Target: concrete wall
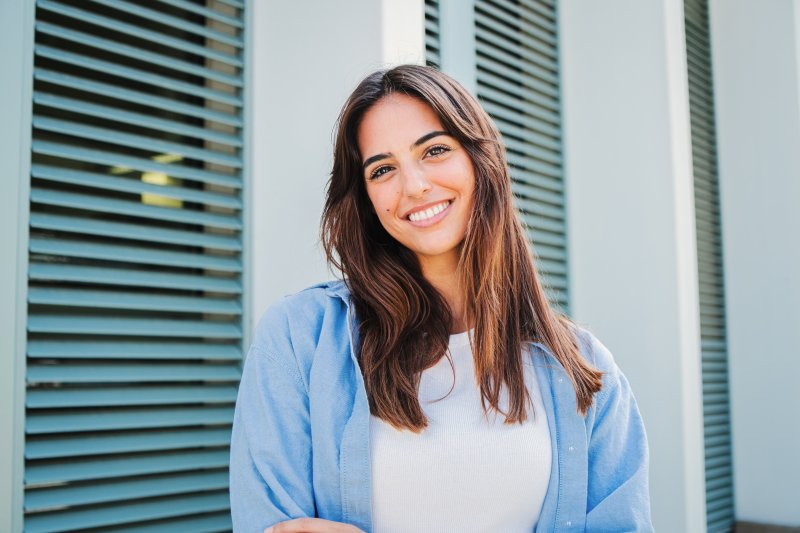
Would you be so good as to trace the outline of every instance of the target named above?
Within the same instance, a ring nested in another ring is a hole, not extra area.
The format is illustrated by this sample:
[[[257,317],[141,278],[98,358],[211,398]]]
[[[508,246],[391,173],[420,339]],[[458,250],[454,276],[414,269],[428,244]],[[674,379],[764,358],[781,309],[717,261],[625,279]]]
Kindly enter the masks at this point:
[[[28,238],[30,157],[33,68],[34,4],[29,2],[0,2],[0,49],[7,51],[0,55],[0,70],[3,74],[0,86],[0,205],[0,248],[4,256],[0,264],[0,384],[0,532],[22,531],[23,501],[25,386],[27,303]]]
[[[800,417],[798,336],[800,329],[800,125],[800,3],[789,0],[754,2],[747,0],[711,0],[710,6],[721,203],[730,378],[736,515],[739,520],[800,527]]]
[[[566,191],[568,206],[568,242],[571,306],[575,319],[589,328],[609,348],[632,385],[646,424],[651,454],[651,496],[654,526],[657,531],[705,532],[705,507],[699,318],[690,133],[682,2],[623,0],[599,3],[561,0],[559,20]]]
[[[324,200],[324,190],[332,164],[334,123],[346,98],[364,76],[373,70],[397,63],[424,63],[424,5],[422,1],[384,0],[356,0],[345,2],[287,2],[278,0],[252,2],[250,70],[251,79],[250,106],[251,111],[249,199],[252,205],[249,237],[251,249],[251,321],[254,326],[267,306],[282,296],[334,276],[327,269],[319,243],[319,223]]]

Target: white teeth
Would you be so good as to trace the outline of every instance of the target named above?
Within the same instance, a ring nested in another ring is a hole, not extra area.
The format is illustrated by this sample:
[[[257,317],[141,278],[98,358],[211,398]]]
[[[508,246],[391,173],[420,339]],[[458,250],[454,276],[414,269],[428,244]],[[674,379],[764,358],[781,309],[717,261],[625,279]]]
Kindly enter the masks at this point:
[[[450,201],[445,201],[424,211],[414,213],[408,216],[411,221],[417,222],[429,219],[438,214],[445,209],[449,205]]]

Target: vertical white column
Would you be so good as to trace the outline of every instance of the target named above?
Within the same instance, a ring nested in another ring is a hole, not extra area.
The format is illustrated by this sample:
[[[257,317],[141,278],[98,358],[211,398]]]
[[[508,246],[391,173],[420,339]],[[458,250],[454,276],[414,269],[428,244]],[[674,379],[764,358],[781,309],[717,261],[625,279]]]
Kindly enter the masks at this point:
[[[23,500],[25,389],[25,349],[26,343],[29,192],[32,95],[33,73],[34,5],[30,2],[2,2],[0,6],[0,49],[14,52],[0,53],[0,70],[3,74],[3,81],[0,85],[0,147],[0,248],[5,256],[0,265],[0,282],[2,286],[0,304],[0,531],[22,532]]]
[[[457,80],[474,95],[477,94],[477,65],[475,31],[475,0],[439,0],[440,69]]]
[[[589,328],[611,351],[631,383],[645,421],[650,447],[651,497],[654,525],[657,531],[705,532],[704,466],[698,289],[688,94],[682,2],[621,0],[599,3],[565,0],[559,3],[560,48],[571,306],[575,319]]]
[[[307,3],[265,0],[252,2],[251,27],[252,40],[248,66],[251,78],[249,155],[250,179],[247,185],[251,210],[249,225],[251,313],[252,324],[256,323],[266,307],[281,297],[333,276],[327,269],[318,239],[325,186],[331,170],[335,120],[346,98],[360,80],[371,71],[398,63],[422,63],[424,59],[424,0],[356,0],[345,2],[314,2],[311,8]]]
[[[735,502],[737,520],[791,526],[800,524],[799,488],[800,470],[800,422],[797,377],[800,373],[797,338],[800,331],[800,130],[800,5],[797,1],[751,2],[744,0],[711,0],[710,9],[718,148],[731,400]]]

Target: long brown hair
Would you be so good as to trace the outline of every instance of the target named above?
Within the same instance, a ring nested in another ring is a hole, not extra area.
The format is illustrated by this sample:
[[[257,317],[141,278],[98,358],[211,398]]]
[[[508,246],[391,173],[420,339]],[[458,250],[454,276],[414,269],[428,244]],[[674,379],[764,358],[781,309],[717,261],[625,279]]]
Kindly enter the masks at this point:
[[[485,413],[488,405],[505,415],[505,424],[525,422],[530,398],[525,385],[521,349],[524,342],[540,342],[550,349],[573,383],[579,412],[585,414],[601,384],[602,373],[588,364],[579,351],[573,322],[551,308],[537,276],[532,254],[513,206],[510,176],[499,132],[478,102],[456,81],[431,67],[403,65],[371,74],[362,81],[347,100],[339,116],[333,164],[322,220],[322,242],[329,262],[343,272],[359,322],[358,357],[372,414],[399,428],[420,432],[428,423],[417,396],[420,374],[447,354],[452,314],[445,300],[424,277],[416,255],[389,235],[379,221],[367,196],[357,135],[364,113],[382,98],[393,93],[417,98],[434,109],[446,131],[460,142],[471,158],[475,176],[472,211],[459,256],[459,279],[468,303],[465,316],[468,324],[474,324],[474,358]],[[499,409],[501,387],[508,388],[508,413]]]

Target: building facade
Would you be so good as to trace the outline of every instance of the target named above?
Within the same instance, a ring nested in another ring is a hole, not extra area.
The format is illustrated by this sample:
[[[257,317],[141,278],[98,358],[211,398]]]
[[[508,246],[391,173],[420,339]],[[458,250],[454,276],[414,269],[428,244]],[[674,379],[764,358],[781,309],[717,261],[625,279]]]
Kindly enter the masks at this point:
[[[0,531],[127,530],[224,531],[230,529],[227,488],[227,450],[237,383],[253,326],[271,301],[331,276],[318,244],[319,217],[331,163],[333,126],[344,99],[365,73],[397,63],[432,63],[472,90],[498,125],[506,145],[517,204],[552,303],[595,333],[612,352],[633,386],[647,427],[651,453],[651,492],[654,526],[660,531],[744,531],[761,524],[800,528],[799,423],[793,377],[800,373],[793,334],[800,330],[800,212],[800,7],[797,1],[664,0],[594,4],[569,0],[363,0],[305,3],[274,0],[96,0],[13,0],[0,6],[2,57],[0,148],[4,292],[0,361]]]

